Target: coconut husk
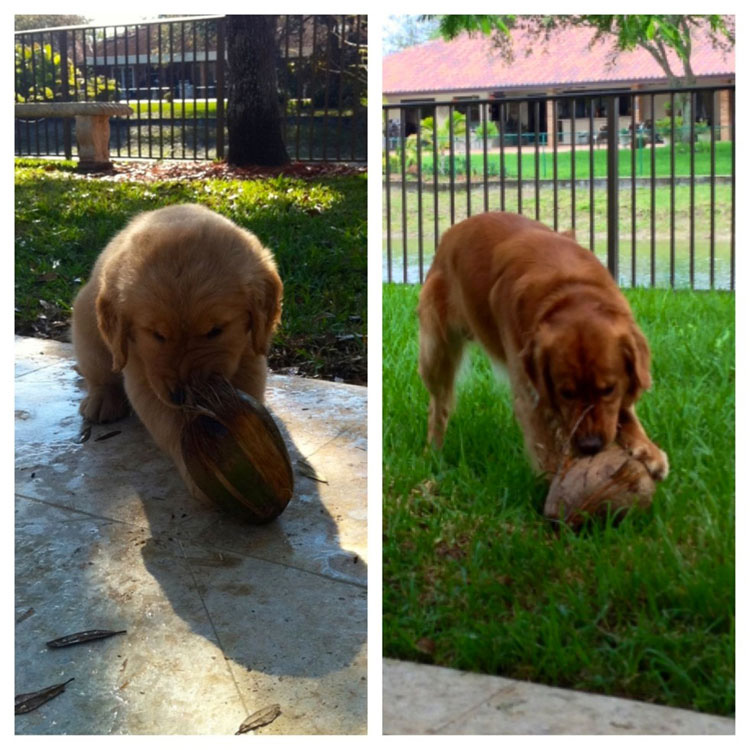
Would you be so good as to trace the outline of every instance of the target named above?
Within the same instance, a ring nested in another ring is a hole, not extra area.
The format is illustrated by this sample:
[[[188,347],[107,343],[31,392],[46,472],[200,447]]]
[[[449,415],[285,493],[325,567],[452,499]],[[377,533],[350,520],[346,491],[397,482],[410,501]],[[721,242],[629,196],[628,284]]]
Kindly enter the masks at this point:
[[[578,526],[589,516],[595,516],[617,511],[626,512],[634,508],[644,509],[650,506],[655,488],[655,484],[644,464],[631,456],[626,450],[619,446],[613,446],[594,455],[567,459],[558,473],[553,477],[544,507],[544,513],[547,518],[564,522],[572,526]]]

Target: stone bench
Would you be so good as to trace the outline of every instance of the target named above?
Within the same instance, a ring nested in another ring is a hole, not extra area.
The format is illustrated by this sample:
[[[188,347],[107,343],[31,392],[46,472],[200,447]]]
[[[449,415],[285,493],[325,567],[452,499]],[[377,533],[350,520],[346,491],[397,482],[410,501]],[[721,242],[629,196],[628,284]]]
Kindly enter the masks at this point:
[[[110,116],[127,116],[134,112],[127,104],[107,102],[31,102],[31,103],[15,103],[15,116],[22,118],[57,117],[75,117],[79,161],[78,170],[83,172],[110,170],[112,166],[109,154]]]

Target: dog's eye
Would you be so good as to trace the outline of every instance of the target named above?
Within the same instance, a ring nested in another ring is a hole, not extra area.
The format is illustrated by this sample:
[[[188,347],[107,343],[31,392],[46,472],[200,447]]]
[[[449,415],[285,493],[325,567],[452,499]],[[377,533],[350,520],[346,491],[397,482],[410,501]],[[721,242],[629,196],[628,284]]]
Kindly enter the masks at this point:
[[[560,395],[563,399],[570,400],[575,399],[576,395],[575,391],[571,389],[563,389],[560,391]]]
[[[613,384],[602,388],[599,393],[603,396],[609,396],[613,394],[615,389],[615,385]]]
[[[222,333],[222,328],[218,327],[219,326],[214,326],[211,330],[206,333],[206,337],[209,338],[214,338],[218,336]]]
[[[166,341],[166,337],[156,331],[153,331],[152,334],[154,338],[158,341],[162,343]]]

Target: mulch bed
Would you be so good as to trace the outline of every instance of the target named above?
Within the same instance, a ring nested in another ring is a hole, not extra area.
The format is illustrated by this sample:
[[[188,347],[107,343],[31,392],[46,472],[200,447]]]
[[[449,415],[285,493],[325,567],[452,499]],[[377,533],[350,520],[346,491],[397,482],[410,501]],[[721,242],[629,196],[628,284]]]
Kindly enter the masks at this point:
[[[340,164],[295,162],[279,167],[262,167],[258,166],[244,167],[235,166],[222,162],[200,161],[149,161],[113,160],[114,170],[106,172],[83,173],[71,172],[82,179],[95,179],[107,181],[124,181],[155,182],[169,180],[192,180],[211,179],[244,180],[284,176],[302,179],[319,179],[323,177],[363,174],[367,171],[366,165],[356,164]],[[57,168],[51,163],[50,170]]]

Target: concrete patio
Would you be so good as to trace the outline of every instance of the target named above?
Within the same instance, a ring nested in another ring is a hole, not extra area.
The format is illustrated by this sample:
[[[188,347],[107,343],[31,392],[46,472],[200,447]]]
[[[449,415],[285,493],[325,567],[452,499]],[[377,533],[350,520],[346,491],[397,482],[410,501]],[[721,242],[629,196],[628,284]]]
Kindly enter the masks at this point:
[[[295,469],[296,494],[283,514],[268,526],[256,527],[241,524],[189,497],[169,459],[158,451],[135,416],[114,424],[94,427],[90,439],[81,443],[78,405],[82,392],[70,345],[36,339],[16,339],[16,694],[32,692],[74,678],[63,693],[34,711],[16,717],[16,734],[234,734],[248,715],[277,703],[282,713],[255,734],[357,734],[366,733],[366,612],[367,596],[366,467],[367,392],[364,388],[284,376],[270,376],[267,403],[285,435]],[[95,628],[128,632],[108,639],[53,651],[44,644],[55,637]],[[299,472],[302,456],[316,469],[318,480]]]
[[[500,677],[462,672],[441,667],[388,660],[383,664],[383,733],[390,735],[432,734],[447,735],[733,735],[736,723],[732,719],[646,703],[552,687]]]

